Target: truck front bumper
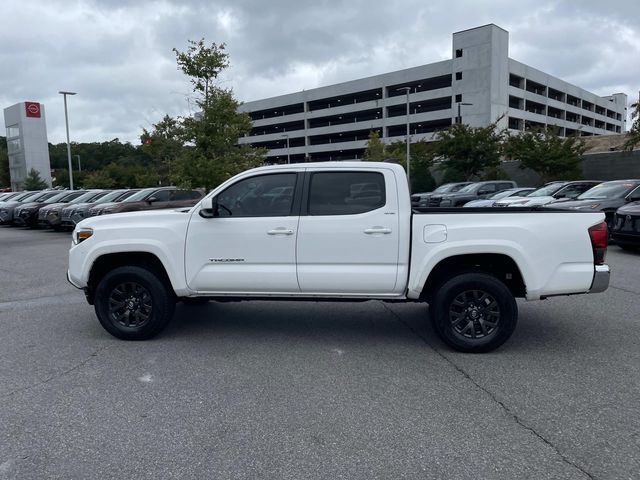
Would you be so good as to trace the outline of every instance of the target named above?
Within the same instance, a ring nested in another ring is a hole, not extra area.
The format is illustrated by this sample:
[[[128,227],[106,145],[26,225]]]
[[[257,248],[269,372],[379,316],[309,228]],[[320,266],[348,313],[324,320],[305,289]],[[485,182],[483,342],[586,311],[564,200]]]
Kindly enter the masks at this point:
[[[609,266],[605,264],[606,265],[596,265],[595,270],[594,277],[590,288],[588,293],[599,293],[604,291],[608,288],[610,279],[610,270]]]

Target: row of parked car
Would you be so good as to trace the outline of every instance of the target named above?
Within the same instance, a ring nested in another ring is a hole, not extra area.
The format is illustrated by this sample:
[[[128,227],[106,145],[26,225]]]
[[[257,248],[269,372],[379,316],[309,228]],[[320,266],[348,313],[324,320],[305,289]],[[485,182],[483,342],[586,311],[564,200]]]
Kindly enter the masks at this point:
[[[190,207],[196,204],[202,197],[204,192],[200,190],[185,190],[174,187],[157,187],[159,188],[104,190],[100,189],[78,190],[47,190],[27,192],[9,192],[0,194],[0,225],[10,225],[51,228],[56,230],[73,229],[76,224],[85,218],[97,215],[156,209]]]
[[[603,182],[586,180],[576,181],[557,181],[548,183],[539,188],[521,188],[511,181],[460,182],[444,184],[431,192],[413,194],[411,198],[412,208],[417,209],[447,207],[540,207],[562,209],[572,209],[604,212],[612,239],[623,248],[630,249],[640,248],[640,179],[628,179]]]

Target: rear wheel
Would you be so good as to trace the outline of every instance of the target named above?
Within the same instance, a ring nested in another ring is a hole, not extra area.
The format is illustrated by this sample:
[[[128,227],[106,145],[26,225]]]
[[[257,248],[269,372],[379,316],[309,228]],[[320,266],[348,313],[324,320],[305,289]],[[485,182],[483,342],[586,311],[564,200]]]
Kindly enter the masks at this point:
[[[98,284],[94,300],[96,313],[102,326],[115,337],[126,340],[143,340],[151,338],[161,332],[169,323],[173,315],[175,307],[175,297],[173,291],[154,273],[144,268],[136,266],[123,266],[115,269],[106,274]]]
[[[445,282],[435,294],[431,307],[432,313],[431,318],[434,329],[441,339],[452,348],[464,352],[486,352],[499,348],[512,334],[517,324],[517,305],[511,292],[506,285],[491,275],[480,273],[464,273],[455,276]]]

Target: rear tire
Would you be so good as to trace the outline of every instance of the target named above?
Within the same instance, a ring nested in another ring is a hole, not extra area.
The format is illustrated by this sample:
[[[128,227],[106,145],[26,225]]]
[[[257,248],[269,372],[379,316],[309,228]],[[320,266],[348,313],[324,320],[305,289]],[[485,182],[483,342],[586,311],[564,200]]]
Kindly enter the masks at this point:
[[[101,324],[111,335],[124,340],[145,340],[153,337],[161,332],[168,324],[173,316],[175,305],[175,294],[166,283],[154,273],[142,267],[134,266],[123,266],[115,269],[106,274],[97,285],[94,301],[96,313]]]
[[[509,339],[516,327],[518,312],[515,298],[506,285],[493,276],[482,273],[462,273],[451,278],[444,283],[435,294],[431,307],[431,320],[434,329],[442,341],[454,349],[462,352],[477,353],[493,351]]]

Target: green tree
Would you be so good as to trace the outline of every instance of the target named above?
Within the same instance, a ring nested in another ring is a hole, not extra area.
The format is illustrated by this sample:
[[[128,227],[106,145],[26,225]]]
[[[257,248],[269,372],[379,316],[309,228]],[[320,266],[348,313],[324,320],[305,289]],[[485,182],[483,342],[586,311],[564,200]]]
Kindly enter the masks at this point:
[[[39,172],[33,168],[31,168],[23,185],[25,190],[42,190],[48,187],[47,183],[41,178]]]
[[[94,188],[109,189],[114,188],[118,186],[115,179],[110,176],[105,170],[99,170],[89,173],[87,176],[84,185],[87,188]]]
[[[640,144],[640,92],[639,94],[639,99],[635,103],[631,104],[631,118],[633,122],[631,127],[628,133],[628,138],[623,147],[627,150],[632,150],[636,145]]]
[[[434,155],[442,157],[441,168],[445,168],[445,177],[448,181],[459,180],[467,181],[481,176],[484,172],[496,169],[500,164],[504,131],[497,130],[496,122],[484,127],[472,127],[465,124],[457,124],[436,133],[436,143],[434,147]]]
[[[423,192],[432,190],[435,186],[435,181],[430,170],[433,167],[435,143],[420,140],[410,144],[410,158],[411,170],[410,175],[412,192]],[[401,141],[392,143],[388,148],[386,154],[388,158],[396,160],[406,169],[406,143]]]
[[[10,185],[10,178],[9,163],[7,149],[6,137],[0,136],[0,187],[6,186]]]
[[[203,37],[198,41],[188,40],[189,46],[186,52],[181,52],[174,48],[173,51],[175,53],[178,67],[183,73],[189,77],[192,84],[194,92],[200,92],[203,96],[206,102],[208,98],[208,94],[214,86],[213,82],[217,78],[221,71],[229,66],[229,59],[228,54],[224,51],[226,47],[224,43],[219,45],[213,43],[208,48]]]
[[[183,141],[184,134],[184,130],[179,120],[165,115],[161,121],[153,125],[151,132],[144,129],[141,137],[142,145],[141,149],[152,161],[162,184],[166,185],[170,183],[175,169],[174,165],[181,156],[185,149]]]
[[[238,144],[238,139],[251,131],[252,123],[249,114],[238,112],[240,104],[234,97],[231,90],[214,86],[213,81],[222,70],[228,66],[228,55],[222,51],[225,45],[218,47],[215,43],[210,47],[204,46],[204,39],[197,42],[190,41],[190,49],[184,53],[174,49],[179,67],[191,80],[193,91],[197,94],[196,103],[202,112],[196,117],[183,118],[181,124],[183,141],[188,146],[177,163],[174,177],[179,184],[186,187],[203,187],[208,191],[230,177],[244,170],[263,164],[266,150]]]
[[[520,162],[520,168],[528,168],[536,172],[540,175],[543,182],[547,182],[560,179],[573,180],[581,178],[582,169],[581,164],[582,156],[586,148],[583,141],[576,136],[562,137],[552,128],[528,131],[517,135],[509,136],[505,144],[505,154],[510,157]]]
[[[369,136],[366,148],[364,154],[364,160],[369,161],[383,161],[387,158],[386,147],[384,143],[380,138],[380,134],[379,130],[370,130]]]

